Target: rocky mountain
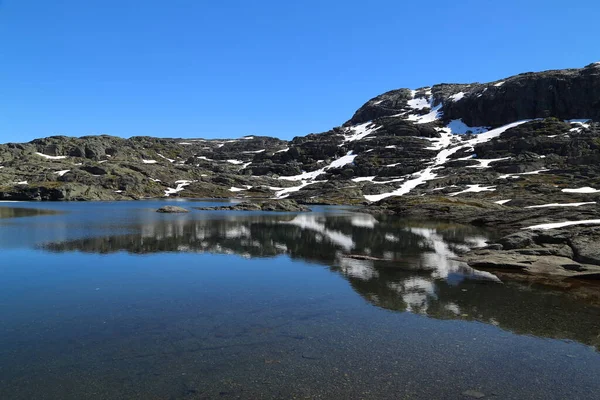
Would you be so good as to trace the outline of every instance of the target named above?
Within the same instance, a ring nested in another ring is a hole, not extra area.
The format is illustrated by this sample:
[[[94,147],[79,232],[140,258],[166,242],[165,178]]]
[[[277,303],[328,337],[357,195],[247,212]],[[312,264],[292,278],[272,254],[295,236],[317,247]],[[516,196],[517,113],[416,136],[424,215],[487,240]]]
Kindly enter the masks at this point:
[[[600,226],[600,213],[600,62],[583,68],[522,74],[490,83],[440,84],[425,88],[391,90],[368,101],[345,123],[324,133],[306,135],[289,141],[259,136],[248,136],[237,139],[164,139],[147,137],[119,138],[107,136],[51,137],[20,144],[14,143],[0,145],[0,200],[117,200],[166,197],[218,197],[290,199],[302,204],[363,204],[366,211],[380,216],[390,214],[410,218],[459,222],[495,229],[501,238],[462,257],[465,262],[479,270],[490,270],[498,276],[552,284],[564,288],[573,286],[573,280],[598,281],[600,277]]]
[[[55,136],[20,144],[14,143],[0,145],[0,200],[105,200],[171,196],[194,197],[251,197],[292,198],[304,203],[361,204],[404,196],[479,198],[492,203],[525,207],[554,202],[589,202],[600,181],[600,62],[584,68],[523,74],[484,84],[440,84],[415,90],[405,89],[394,90],[375,97],[358,109],[349,121],[327,132],[297,137],[290,141],[258,136],[219,140],[136,137],[125,139],[108,136],[69,137]]]

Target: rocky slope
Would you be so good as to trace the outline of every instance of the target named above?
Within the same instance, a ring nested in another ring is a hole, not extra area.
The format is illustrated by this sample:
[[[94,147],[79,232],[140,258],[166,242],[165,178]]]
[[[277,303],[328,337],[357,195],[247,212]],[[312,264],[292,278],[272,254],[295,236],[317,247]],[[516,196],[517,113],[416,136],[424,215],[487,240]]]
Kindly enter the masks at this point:
[[[50,137],[26,143],[0,145],[0,200],[100,200],[171,196],[200,197],[288,197],[307,203],[364,203],[402,195],[417,196],[442,195],[463,198],[476,197],[492,201],[509,200],[516,206],[538,205],[540,195],[553,202],[588,201],[590,196],[560,190],[599,185],[598,164],[600,156],[600,64],[596,63],[581,69],[528,73],[485,84],[441,84],[415,90],[401,89],[388,92],[369,100],[342,126],[320,134],[311,134],[288,141],[268,137],[252,136],[229,140],[135,138],[125,139],[107,136],[94,136],[78,138]]]

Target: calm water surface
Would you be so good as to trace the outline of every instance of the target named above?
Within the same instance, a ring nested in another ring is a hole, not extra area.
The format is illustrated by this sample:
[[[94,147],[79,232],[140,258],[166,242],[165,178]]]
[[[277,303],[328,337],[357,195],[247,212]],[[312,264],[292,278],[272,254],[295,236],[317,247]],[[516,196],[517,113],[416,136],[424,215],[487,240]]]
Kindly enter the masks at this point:
[[[600,309],[564,294],[529,285],[503,282],[451,259],[459,250],[482,244],[491,233],[464,226],[374,217],[344,208],[316,208],[312,214],[193,211],[184,215],[155,214],[162,201],[111,203],[0,203],[0,399],[286,399],[290,398],[345,399],[454,399],[479,397],[505,399],[600,399]],[[182,207],[206,206],[208,202],[181,202]]]

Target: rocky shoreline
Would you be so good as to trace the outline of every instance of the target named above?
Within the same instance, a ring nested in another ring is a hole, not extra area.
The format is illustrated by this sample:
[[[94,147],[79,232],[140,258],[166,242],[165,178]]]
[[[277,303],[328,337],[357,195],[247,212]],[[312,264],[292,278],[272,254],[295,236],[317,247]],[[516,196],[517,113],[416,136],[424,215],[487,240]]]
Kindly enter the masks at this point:
[[[376,215],[389,215],[420,220],[440,220],[488,228],[497,233],[499,238],[489,241],[485,247],[473,249],[463,254],[457,259],[478,270],[489,271],[504,279],[533,282],[564,289],[575,289],[584,297],[588,297],[600,301],[600,206],[592,201],[569,204],[582,204],[577,206],[570,206],[566,203],[545,207],[521,208],[498,205],[490,201],[474,199],[467,200],[442,197],[433,198],[415,197],[403,197],[388,200],[374,206],[365,208],[365,211]],[[553,228],[553,225],[564,225],[568,221],[593,221],[588,224],[577,224]],[[588,195],[584,200],[593,200]]]

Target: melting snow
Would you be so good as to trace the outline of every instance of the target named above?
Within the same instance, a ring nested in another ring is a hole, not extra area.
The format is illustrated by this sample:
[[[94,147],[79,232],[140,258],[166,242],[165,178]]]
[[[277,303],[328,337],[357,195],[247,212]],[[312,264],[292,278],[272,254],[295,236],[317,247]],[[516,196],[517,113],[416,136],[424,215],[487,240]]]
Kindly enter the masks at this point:
[[[569,193],[579,193],[584,194],[595,193],[600,192],[600,190],[589,187],[581,187],[583,188],[572,189],[566,188],[568,189],[562,189],[562,192]]]
[[[440,131],[443,137],[439,140],[439,144],[436,149],[440,150],[434,160],[434,164],[419,172],[414,174],[412,178],[402,184],[400,188],[394,191],[387,193],[375,195],[365,195],[365,198],[369,201],[375,202],[391,196],[401,196],[408,193],[413,189],[429,180],[435,179],[438,176],[433,172],[447,162],[450,156],[460,150],[472,147],[477,144],[486,142],[494,138],[499,136],[504,132],[509,129],[531,120],[523,120],[508,124],[503,126],[478,135],[475,138],[464,141],[451,148],[452,135],[445,131]]]
[[[544,230],[560,228],[569,226],[578,225],[596,225],[600,224],[600,219],[593,220],[569,221],[562,222],[543,224],[527,227],[522,229],[539,229]]]
[[[229,159],[225,161],[235,165],[239,165],[244,164],[244,162],[239,160]]]
[[[449,196],[454,196],[465,193],[473,192],[478,193],[476,192],[491,191],[496,191],[495,186],[484,187],[479,185],[480,184],[476,184],[474,185],[468,185],[467,184],[468,188],[462,191],[457,192],[449,194]]]
[[[432,107],[430,112],[424,115],[420,115],[412,114],[408,115],[406,119],[410,121],[413,121],[418,124],[422,124],[434,122],[440,118],[442,113],[440,111],[442,107],[441,102],[438,106]]]
[[[312,180],[326,171],[330,169],[339,168],[352,162],[356,156],[352,154],[352,150],[345,155],[339,158],[330,163],[329,165],[314,171],[309,172],[305,172],[299,175],[293,176],[282,176],[278,179],[293,181]]]
[[[277,153],[285,152],[289,151],[289,149],[291,148],[287,147],[286,148],[279,150],[274,153]]]
[[[190,185],[190,184],[195,181],[183,180],[179,180],[174,182],[177,184],[177,188],[167,188],[165,191],[165,196],[167,196],[167,197],[171,194],[175,194],[183,190],[184,190],[185,187]]]
[[[503,157],[505,158],[491,159],[478,159],[476,158],[472,160],[479,162],[479,165],[475,165],[467,166],[469,168],[474,168],[481,169],[490,168],[490,163],[494,162],[511,159],[509,158],[511,157]]]
[[[234,187],[232,186],[229,190],[232,192],[238,192],[248,190],[246,189]]]
[[[465,94],[464,92],[460,92],[455,94],[454,94],[450,96],[449,95],[449,99],[456,102],[457,101],[459,101],[464,98]]]
[[[381,128],[381,126],[373,127],[373,125],[370,121],[362,124],[356,125],[350,128],[346,131],[348,134],[344,136],[344,142],[350,142],[360,140]]]
[[[536,205],[525,207],[526,208],[535,208],[556,207],[577,207],[585,205],[596,204],[596,202],[582,202],[578,203],[552,203],[548,204]]]
[[[447,126],[453,134],[465,134],[469,132],[476,134],[487,132],[490,129],[486,127],[471,127],[467,125],[460,119],[456,119],[449,122]]]
[[[60,170],[62,171],[58,171],[54,172],[59,176],[62,176],[71,171],[69,170]]]
[[[44,153],[35,152],[36,155],[43,157],[47,159],[56,160],[65,159],[68,157],[64,156],[54,156],[43,154]]]
[[[375,176],[372,176],[368,177],[359,177],[351,179],[353,182],[357,182],[372,181],[377,177]]]
[[[493,202],[496,204],[498,204],[502,205],[507,203],[511,201],[513,199],[509,199],[505,200],[501,200]]]
[[[288,197],[290,193],[295,192],[296,192],[307,186],[312,184],[325,182],[327,181],[315,181],[317,180],[309,181],[303,180],[300,185],[292,187],[285,188],[280,190],[275,193],[275,197],[280,199]]]
[[[416,91],[413,90],[413,99],[409,100],[406,104],[413,109],[422,109],[430,107],[430,103],[427,98],[422,97],[416,98],[414,98]]]
[[[157,153],[158,156],[162,158],[167,160],[172,163],[175,161],[174,159],[170,159],[166,157],[161,154]]]
[[[505,82],[506,81],[503,81],[499,82],[493,85],[493,86],[498,87],[502,86]]]
[[[533,175],[538,174],[544,172],[551,171],[548,169],[542,169],[540,170],[532,171],[523,173],[509,174],[499,176],[497,179],[504,179],[513,178],[517,178],[522,175]]]
[[[154,164],[158,162],[155,160],[150,160],[152,159],[146,160],[147,159],[142,159],[142,162],[145,164]]]

